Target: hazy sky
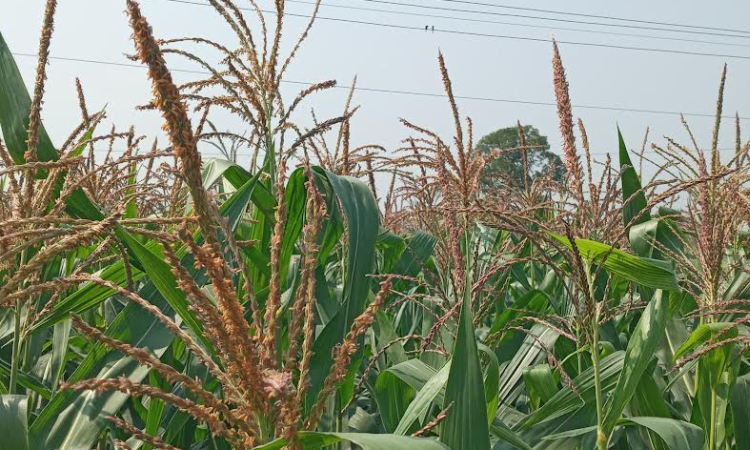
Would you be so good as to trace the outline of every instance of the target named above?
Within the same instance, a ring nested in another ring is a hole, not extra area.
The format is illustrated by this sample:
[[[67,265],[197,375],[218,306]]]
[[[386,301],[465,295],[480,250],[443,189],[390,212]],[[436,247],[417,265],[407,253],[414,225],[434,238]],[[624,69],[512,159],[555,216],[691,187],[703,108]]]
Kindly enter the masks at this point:
[[[604,44],[741,56],[749,59],[658,53],[567,44],[560,45],[574,104],[713,114],[722,63],[730,64],[724,113],[749,116],[750,33],[745,38],[592,25],[504,16],[500,14],[521,14],[569,20],[604,22],[600,20],[477,6],[442,0],[393,0],[389,3],[363,0],[324,0],[320,16],[416,27],[418,31],[320,19],[289,72],[288,80],[311,82],[333,79],[346,86],[356,74],[361,87],[442,94],[437,55],[439,48],[446,57],[456,95],[553,103],[551,43],[454,34],[442,30]],[[81,77],[91,110],[106,106],[111,121],[124,128],[133,123],[141,134],[157,134],[161,120],[153,113],[134,112],[133,107],[149,99],[149,83],[142,69],[53,60],[50,66],[43,118],[56,143],[62,141],[78,120],[74,78]],[[51,52],[55,56],[128,63],[123,55],[133,51],[123,0],[60,0]],[[633,0],[626,2],[483,0],[487,4],[564,10],[572,12],[746,30],[750,2],[658,1]],[[446,99],[367,92],[356,93],[355,103],[362,106],[352,126],[353,144],[378,143],[394,149],[408,133],[397,121],[400,116],[450,137],[452,132],[452,119]],[[665,135],[688,141],[678,116],[575,108],[574,115],[584,118],[595,157],[616,149],[616,123],[620,125],[630,146],[639,148],[646,126],[651,126],[653,140],[662,143]],[[141,0],[142,9],[159,37],[203,36],[235,46],[233,33],[211,8],[162,0]],[[466,99],[459,102],[461,113],[474,119],[476,138],[517,121],[533,125],[549,136],[554,151],[559,151],[560,141],[554,107]],[[14,52],[35,54],[45,0],[0,0],[0,30]],[[302,111],[306,116],[313,105],[319,118],[332,117],[342,109],[346,91],[339,89],[315,97]],[[501,23],[482,23],[339,8],[334,5],[478,19]],[[712,124],[711,117],[688,117],[700,145],[709,146]],[[295,40],[306,20],[287,17],[286,46]],[[34,79],[35,58],[16,58],[27,84]],[[479,10],[495,14],[477,14],[399,6],[392,3]],[[287,3],[287,12],[306,15],[312,9],[306,0]],[[725,122],[722,147],[734,147],[734,123]],[[559,27],[650,36],[645,38],[563,30]],[[195,69],[185,60],[169,59],[171,68]],[[714,44],[661,40],[658,36],[718,42]],[[286,85],[284,91],[289,102],[301,85]],[[258,0],[262,7],[270,8],[273,0]],[[424,25],[435,26],[436,32],[424,32]],[[632,24],[643,27],[666,28],[658,25]],[[178,73],[180,80],[192,76]],[[510,23],[548,27],[535,28]],[[707,33],[731,33],[703,30]]]

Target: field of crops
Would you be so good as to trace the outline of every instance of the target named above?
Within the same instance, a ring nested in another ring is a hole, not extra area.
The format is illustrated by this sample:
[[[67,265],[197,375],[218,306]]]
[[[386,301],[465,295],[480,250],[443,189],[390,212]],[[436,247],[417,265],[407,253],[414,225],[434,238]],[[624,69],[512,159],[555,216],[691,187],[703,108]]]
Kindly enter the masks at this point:
[[[700,450],[750,449],[750,274],[748,270],[750,144],[742,142],[739,116],[733,153],[719,152],[725,70],[721,75],[711,147],[701,148],[684,119],[688,143],[670,139],[629,148],[620,136],[619,153],[594,163],[583,122],[574,116],[559,48],[554,44],[550,80],[555,88],[565,176],[528,175],[532,146],[519,122],[519,147],[479,152],[469,119],[460,114],[443,54],[436,55],[446,94],[445,113],[454,117],[455,130],[425,130],[416,118],[404,119],[403,148],[385,153],[380,146],[350,147],[351,95],[339,117],[295,121],[314,105],[315,94],[336,85],[325,81],[302,90],[296,98],[282,98],[279,86],[316,17],[300,37],[284,34],[284,0],[277,0],[273,21],[251,2],[209,1],[238,39],[220,44],[201,37],[167,39],[151,27],[134,0],[125,2],[133,40],[133,60],[147,68],[154,94],[142,106],[162,114],[164,135],[158,140],[121,125],[110,130],[105,111],[89,110],[79,82],[79,104],[67,105],[82,118],[64,142],[53,142],[42,124],[46,75],[57,1],[47,0],[35,83],[29,93],[4,38],[0,40],[0,450],[263,450],[362,449],[366,450],[643,449]],[[522,181],[500,178],[487,183],[489,162],[511,152],[520,155]],[[174,57],[198,65],[207,73],[181,85],[174,82],[166,61]],[[249,132],[226,128],[216,113],[241,121]],[[641,176],[653,153],[661,157],[651,180]],[[282,54],[281,38],[300,39],[290,54]],[[195,48],[218,55],[219,65],[206,63]],[[201,157],[205,148],[220,149],[224,158]],[[239,148],[251,150],[253,157],[237,157]]]

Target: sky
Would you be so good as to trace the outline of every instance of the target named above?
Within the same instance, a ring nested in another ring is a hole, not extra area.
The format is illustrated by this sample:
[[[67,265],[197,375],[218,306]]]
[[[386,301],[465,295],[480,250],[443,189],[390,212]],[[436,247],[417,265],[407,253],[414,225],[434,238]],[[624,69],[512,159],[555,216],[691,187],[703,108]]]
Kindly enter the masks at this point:
[[[584,119],[595,160],[617,149],[616,126],[620,126],[628,146],[639,149],[647,126],[651,128],[650,141],[663,145],[665,136],[689,142],[678,115],[592,109],[583,105],[705,114],[714,114],[722,64],[729,65],[724,107],[726,115],[750,116],[747,108],[750,91],[750,28],[746,24],[750,2],[681,0],[612,2],[566,1],[475,0],[483,6],[454,0],[323,0],[320,17],[289,71],[287,81],[312,82],[334,79],[344,87],[357,75],[359,88],[443,94],[437,56],[440,50],[445,56],[454,90],[459,99],[459,112],[474,121],[475,138],[518,122],[535,126],[549,138],[553,151],[560,152],[561,140],[553,101],[551,37],[559,41],[576,116]],[[150,86],[145,69],[51,60],[42,119],[55,142],[61,142],[80,121],[74,79],[80,77],[91,111],[106,107],[109,120],[123,130],[133,124],[139,133],[155,136],[160,134],[161,119],[153,112],[135,112],[134,107],[150,100]],[[51,49],[52,56],[132,64],[124,55],[133,51],[123,0],[59,0]],[[453,132],[453,119],[446,98],[357,91],[353,103],[361,106],[351,125],[353,145],[380,144],[393,151],[409,133],[399,122],[400,116],[449,138]],[[236,47],[233,32],[210,7],[168,0],[141,0],[141,8],[159,38],[202,36]],[[14,53],[36,54],[45,0],[1,0],[0,5],[0,31]],[[312,107],[319,119],[340,115],[348,90],[336,89],[316,96],[301,109],[300,123],[307,121]],[[668,26],[518,10],[511,7],[545,9],[575,13],[740,30],[732,32],[703,29],[678,34],[662,30]],[[687,116],[699,145],[709,147],[714,120],[710,117]],[[283,46],[287,52],[308,20],[302,17],[287,16]],[[17,56],[17,63],[27,84],[33,83],[36,58]],[[734,121],[725,121],[720,146],[728,156],[734,146]],[[313,10],[308,0],[288,1],[287,12],[306,17]],[[604,48],[597,45],[647,48],[706,55]],[[195,65],[183,59],[168,59],[173,69],[197,69]],[[288,103],[303,86],[289,83],[282,89]],[[242,133],[244,125],[227,118],[223,126]],[[183,81],[198,76],[177,72],[176,78]],[[261,7],[271,9],[273,0],[258,0]],[[577,23],[592,22],[626,25],[617,27]],[[689,42],[667,40],[663,37],[693,40]],[[538,102],[543,105],[520,104],[514,101]],[[477,97],[515,102],[478,100]],[[629,37],[604,33],[636,34]]]

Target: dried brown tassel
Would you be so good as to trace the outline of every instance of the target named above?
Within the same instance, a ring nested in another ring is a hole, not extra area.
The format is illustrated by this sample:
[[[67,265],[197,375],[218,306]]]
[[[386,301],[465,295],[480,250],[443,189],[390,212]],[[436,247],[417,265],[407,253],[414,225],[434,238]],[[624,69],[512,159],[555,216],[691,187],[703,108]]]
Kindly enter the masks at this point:
[[[136,50],[140,60],[149,66],[149,75],[152,81],[156,106],[161,110],[165,121],[164,125],[174,149],[174,153],[182,161],[182,171],[193,198],[196,214],[209,246],[218,243],[216,236],[216,227],[214,222],[213,205],[202,183],[201,172],[201,156],[197,149],[195,140],[185,106],[175,85],[162,54],[153,36],[151,27],[141,14],[138,4],[132,0],[128,0],[127,4]]]
[[[318,262],[318,237],[325,214],[325,206],[315,184],[314,175],[310,167],[306,166],[305,170],[307,178],[306,185],[308,198],[306,208],[307,223],[303,229],[303,257],[301,268],[300,283],[296,292],[295,300],[290,309],[289,344],[284,360],[284,364],[287,369],[291,370],[296,368],[299,347],[300,335],[306,340],[311,326],[307,322],[310,308],[314,308],[314,298],[316,281],[315,272]],[[314,321],[314,313],[311,317]]]
[[[423,428],[412,434],[412,437],[420,437],[424,436],[436,428],[448,417],[448,412],[453,408],[453,402],[449,406],[440,411],[435,418],[423,427]]]
[[[277,78],[277,68],[280,43],[282,34],[283,18],[284,14],[285,0],[275,0],[276,12],[276,26],[271,50],[268,62],[266,67],[268,71],[268,79],[267,79],[270,97],[269,102],[273,103],[274,98],[273,98],[276,93],[277,82],[279,81]]]
[[[89,124],[90,118],[87,107],[83,89],[80,79],[77,77],[75,81],[76,87],[79,103],[79,107],[81,111],[82,117],[85,124]]]
[[[572,185],[573,191],[581,207],[584,204],[581,163],[576,149],[573,125],[573,120],[572,107],[569,94],[569,86],[567,81],[564,67],[561,59],[556,41],[553,40],[553,67],[554,83],[560,131],[563,139],[563,147],[564,161],[569,179]]]
[[[343,136],[342,149],[342,163],[341,174],[346,176],[350,175],[350,122],[351,121],[347,120],[342,123],[341,127]]]
[[[52,35],[54,28],[54,16],[57,4],[57,0],[48,0],[46,4],[38,54],[39,56],[33,98],[31,103],[27,133],[27,148],[23,157],[27,163],[38,161],[38,145],[41,122],[41,114],[45,84],[47,77],[46,72]],[[35,170],[28,170],[25,176],[26,180],[23,203],[25,212],[31,211],[31,201],[33,197]]]
[[[138,439],[152,446],[153,448],[161,450],[182,450],[178,448],[168,444],[158,437],[151,436],[122,419],[114,416],[111,416],[106,418],[115,425],[115,426],[132,435]],[[126,444],[121,441],[117,441],[120,442],[119,446],[123,448],[129,448]]]
[[[445,91],[448,97],[453,116],[455,129],[455,140],[457,147],[459,159],[459,178],[464,180],[465,176],[467,163],[463,140],[463,131],[457,104],[454,95],[451,80],[448,73],[444,58],[441,52],[439,52],[439,64]]]
[[[251,378],[260,379],[256,349],[251,339],[249,326],[244,317],[244,310],[235,293],[232,281],[232,274],[224,260],[217,232],[218,211],[202,184],[201,167],[201,158],[187,113],[186,108],[174,83],[161,51],[153,36],[151,27],[141,13],[138,4],[131,0],[127,0],[127,6],[136,49],[139,59],[149,67],[149,76],[152,81],[155,100],[155,104],[161,111],[165,121],[164,125],[173,147],[175,155],[182,161],[182,172],[192,197],[196,216],[205,238],[204,251],[200,256],[212,282],[212,286],[233,348],[237,351],[240,359],[236,362],[242,369],[240,376]],[[259,401],[263,394],[257,391],[248,393],[255,402]]]
[[[528,151],[525,133],[523,128],[519,120],[517,123],[518,130],[519,142],[521,149],[522,154],[523,172],[524,189],[525,193],[529,194],[529,174]]]
[[[585,154],[587,174],[587,178],[589,182],[589,184],[593,183],[592,169],[591,162],[591,155],[589,143],[587,133],[583,122],[581,118],[578,118],[578,124],[579,130],[581,134],[582,144]]]
[[[216,412],[211,408],[175,394],[166,392],[158,388],[142,383],[136,383],[126,377],[117,377],[119,378],[88,379],[73,383],[63,383],[60,388],[73,390],[77,392],[92,391],[99,393],[117,391],[136,396],[144,396],[161,400],[188,414],[200,422],[206,423],[212,432],[231,441],[234,440],[235,432],[229,430]]]
[[[312,345],[314,340],[315,298],[316,277],[315,272],[318,260],[318,236],[325,213],[325,208],[322,198],[317,190],[311,168],[308,164],[305,170],[308,179],[306,185],[308,193],[307,210],[307,222],[303,231],[303,244],[304,252],[303,257],[301,279],[293,306],[290,310],[291,321],[289,325],[289,346],[284,361],[286,369],[290,374],[297,369],[297,365],[300,334],[302,338],[302,360],[299,366],[300,376],[297,386],[297,392],[295,396],[289,398],[286,406],[281,409],[281,420],[284,424],[283,437],[288,441],[290,449],[300,448],[297,435],[308,379],[309,366],[312,355]]]
[[[276,353],[277,315],[281,300],[282,287],[281,274],[281,258],[287,213],[285,198],[285,184],[286,158],[282,155],[279,163],[275,185],[277,205],[275,213],[275,222],[270,244],[270,261],[271,275],[269,283],[269,291],[264,320],[266,327],[263,343],[263,352],[261,357],[266,368],[277,368],[277,357]]]
[[[370,155],[368,152],[368,156],[365,160],[366,167],[369,186],[372,193],[375,198],[377,204],[379,201],[377,195],[377,191],[375,181],[374,172]]]
[[[309,383],[309,371],[312,358],[314,352],[312,350],[315,339],[315,315],[316,311],[315,290],[315,279],[313,276],[307,286],[305,294],[304,321],[302,333],[302,347],[301,351],[302,355],[299,367],[300,373],[297,388],[297,403],[302,405]],[[315,217],[311,218],[311,223],[316,224],[319,228],[322,221],[326,214],[326,207],[322,196],[313,183],[308,188],[308,194],[312,200],[309,206]],[[311,228],[305,238],[312,240],[313,234],[317,234],[320,230],[316,230]],[[308,166],[307,172],[308,180],[313,180],[311,170]],[[315,248],[316,254],[318,249]]]
[[[66,251],[72,249],[88,244],[116,225],[120,217],[119,214],[110,217],[101,222],[96,223],[84,231],[63,239],[52,245],[44,247],[36,254],[9,279],[5,280],[5,284],[0,288],[0,307],[5,298],[22,283],[32,277],[37,277],[39,269],[52,259]]]
[[[114,440],[113,443],[116,450],[132,450],[132,448],[125,442],[121,440]]]
[[[740,168],[742,163],[741,158],[742,148],[741,133],[741,129],[740,118],[738,112],[736,112],[735,117],[735,134],[736,132],[735,141],[735,164],[738,170]]]
[[[711,165],[712,173],[714,174],[719,172],[721,163],[720,154],[718,147],[718,142],[723,109],[724,91],[727,72],[727,65],[725,62],[721,75],[716,110],[715,121],[712,135],[711,154]]]

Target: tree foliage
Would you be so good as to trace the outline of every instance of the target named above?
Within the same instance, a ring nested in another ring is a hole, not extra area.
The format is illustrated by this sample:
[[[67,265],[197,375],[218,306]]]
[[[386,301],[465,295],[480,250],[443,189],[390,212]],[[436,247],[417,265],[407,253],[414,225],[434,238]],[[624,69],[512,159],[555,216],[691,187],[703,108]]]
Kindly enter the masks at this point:
[[[523,155],[518,127],[505,127],[483,136],[477,143],[477,149],[486,156],[497,150],[508,149],[501,152],[498,156],[488,163],[482,183],[488,187],[497,187],[501,184],[510,183],[514,186],[524,186],[524,172]],[[564,166],[559,156],[550,150],[547,136],[542,135],[537,128],[530,125],[522,126],[528,153],[528,169],[526,175],[529,182],[539,177],[548,177],[556,181],[562,181],[565,174]]]

